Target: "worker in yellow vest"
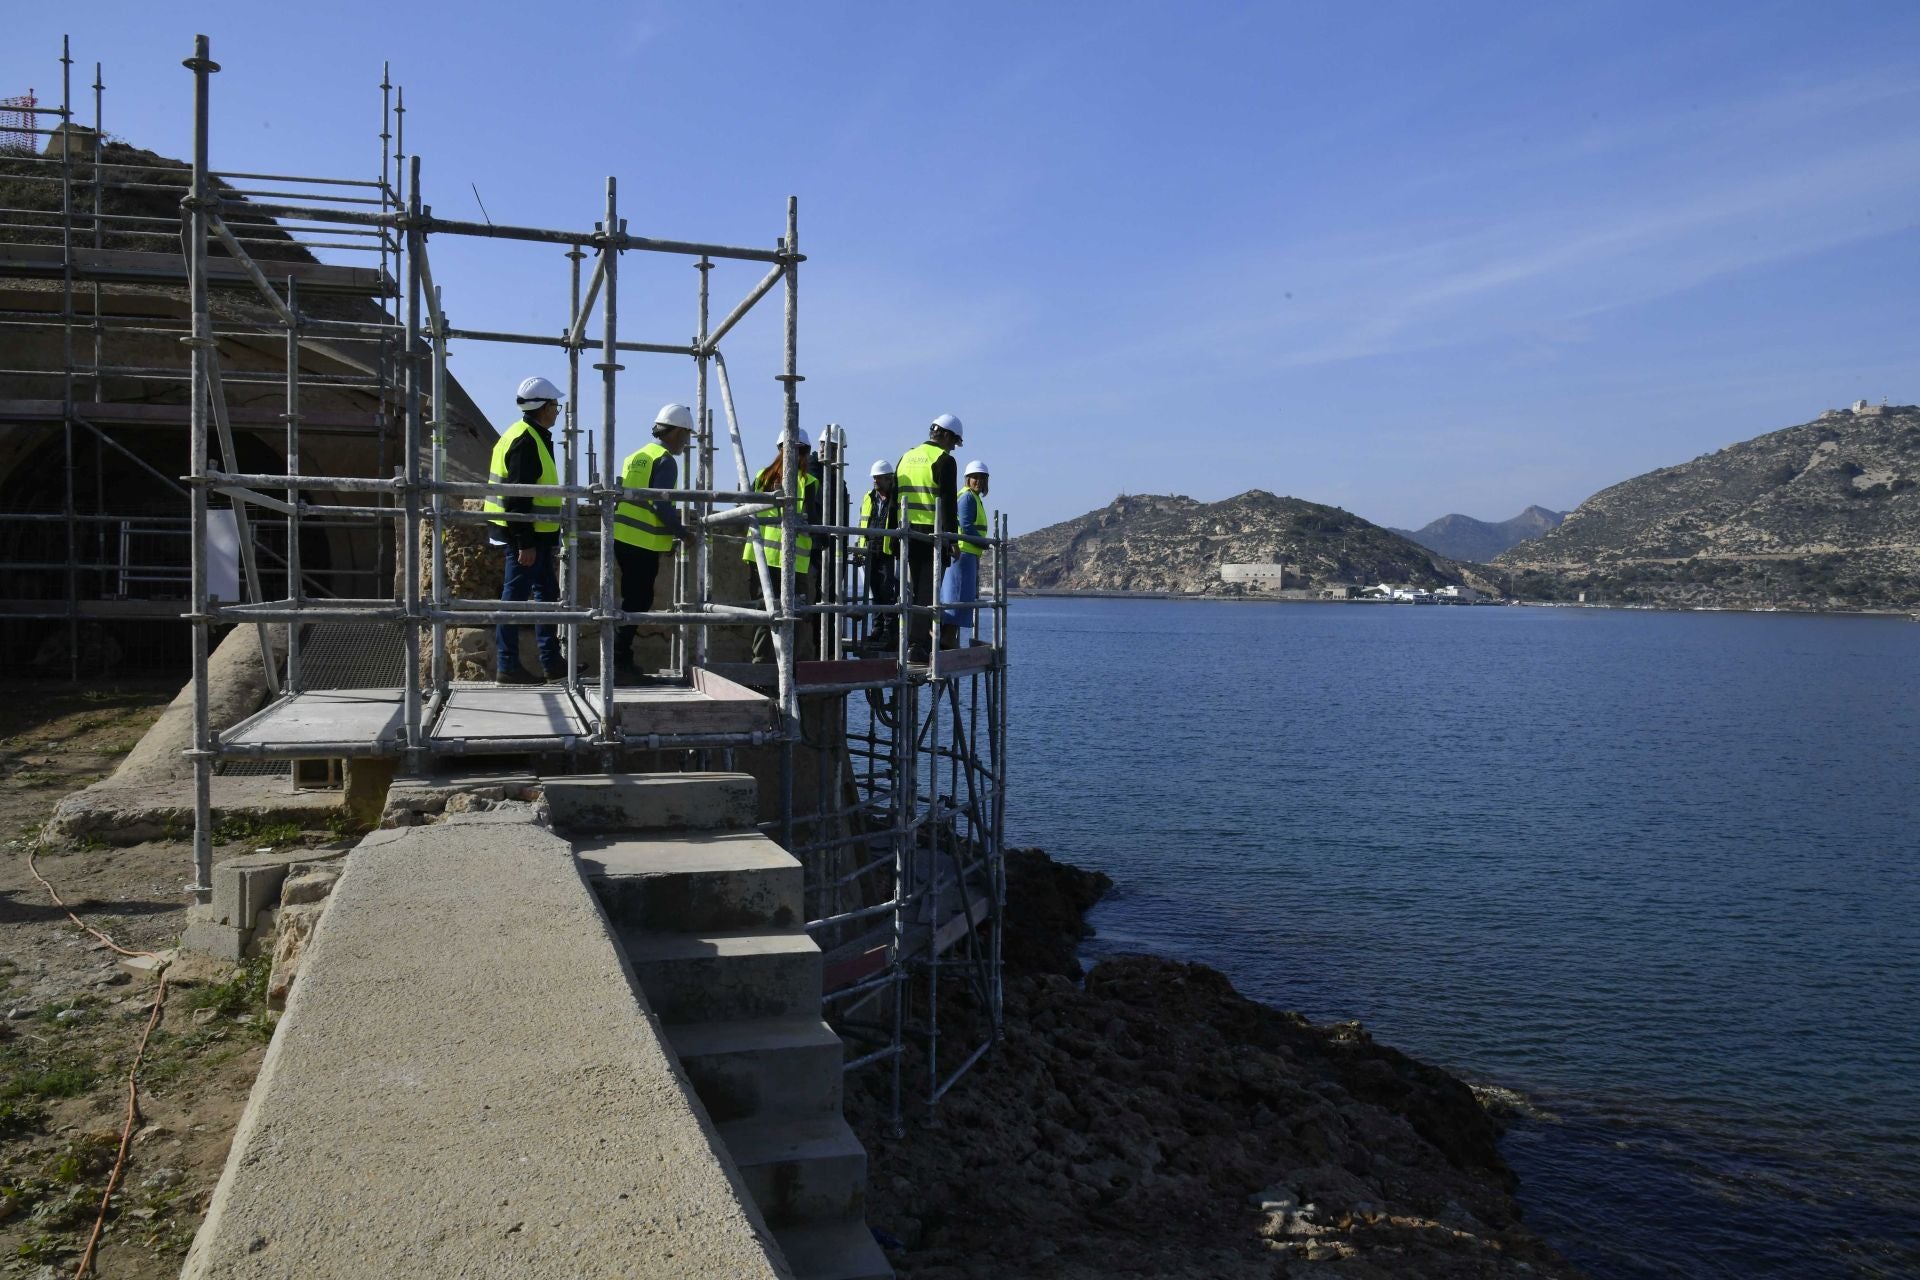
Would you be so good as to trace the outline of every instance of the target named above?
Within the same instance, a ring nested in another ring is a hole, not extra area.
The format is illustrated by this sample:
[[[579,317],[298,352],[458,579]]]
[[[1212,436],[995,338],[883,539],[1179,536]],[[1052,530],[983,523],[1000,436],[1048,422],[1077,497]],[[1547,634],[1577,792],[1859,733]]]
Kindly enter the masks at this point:
[[[796,428],[796,456],[788,457],[784,444],[784,433],[776,439],[776,454],[773,461],[758,473],[753,489],[767,493],[783,492],[786,467],[791,466],[797,470],[801,523],[820,524],[820,500],[818,482],[811,468],[811,440],[803,428]],[[783,563],[779,510],[769,508],[750,520],[742,560],[752,566],[757,556],[763,559],[777,594]],[[795,533],[795,604],[812,600],[808,577],[812,564],[813,538],[811,532]],[[774,656],[770,627],[756,627],[752,639],[751,660],[756,663],[770,663]],[[769,600],[761,590],[758,568],[750,568],[749,577],[762,607],[769,607]],[[804,636],[811,627],[796,627],[796,636]]]
[[[896,495],[913,535],[930,535],[938,528],[949,533],[957,532],[956,465],[951,455],[952,449],[963,442],[963,427],[957,416],[943,413],[930,424],[927,441],[903,454],[896,466]],[[908,536],[907,599],[920,607],[934,604],[936,581],[953,554],[950,544],[936,547],[931,536]],[[909,620],[909,662],[926,663],[930,652],[932,618],[917,614]]]
[[[672,502],[665,499],[623,500],[615,505],[614,552],[619,573],[620,603],[623,613],[649,612],[653,607],[661,555],[671,552],[675,541],[689,536]],[[677,462],[693,436],[692,410],[684,404],[670,403],[658,410],[652,429],[654,440],[626,457],[619,482],[624,489],[670,489],[678,486]],[[640,674],[632,648],[638,624],[624,624],[616,630],[615,671],[617,680],[636,680]]]
[[[893,605],[897,599],[897,566],[894,538],[862,533],[855,538],[856,557],[864,565],[868,597],[874,604]],[[897,519],[896,470],[892,461],[880,459],[870,467],[870,488],[862,500],[859,523],[862,530],[892,529]],[[870,635],[873,643],[885,646],[897,645],[896,616],[887,613],[874,619]]]
[[[503,496],[495,492],[484,501],[483,510],[494,515],[490,540],[506,552],[502,600],[556,602],[559,598],[556,562],[561,536],[562,496]],[[562,393],[552,381],[535,375],[520,382],[516,395],[520,416],[498,439],[492,453],[489,476],[494,483],[559,485],[550,431],[560,412]],[[543,680],[525,669],[520,656],[520,626],[499,624],[496,629],[496,682],[505,685],[531,685]],[[565,678],[566,668],[555,625],[536,625],[534,629],[538,656],[547,682]]]
[[[963,473],[964,487],[957,496],[957,527],[961,538],[957,550],[942,579],[941,602],[947,606],[942,616],[942,646],[957,646],[961,627],[976,627],[976,609],[972,607],[979,597],[979,566],[989,536],[990,514],[986,502],[989,486],[989,469],[983,461],[975,460],[967,463]]]

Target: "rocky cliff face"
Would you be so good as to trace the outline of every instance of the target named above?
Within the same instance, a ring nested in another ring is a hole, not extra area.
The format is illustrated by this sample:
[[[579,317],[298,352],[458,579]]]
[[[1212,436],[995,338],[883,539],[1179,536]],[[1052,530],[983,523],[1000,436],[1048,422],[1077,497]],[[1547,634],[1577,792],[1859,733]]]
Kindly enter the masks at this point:
[[[1521,542],[1539,537],[1564,521],[1566,514],[1531,504],[1517,516],[1501,522],[1486,522],[1455,513],[1440,517],[1418,530],[1389,529],[1395,533],[1450,559],[1486,563]]]
[[[1341,509],[1255,490],[1215,503],[1201,503],[1185,496],[1123,495],[1104,509],[1014,539],[1010,553],[1014,586],[1037,590],[1089,590],[1231,594],[1220,573],[1221,564],[1286,562],[1289,586],[1318,587],[1335,582],[1359,585],[1387,582],[1436,587],[1467,580],[1462,568],[1391,532]]]
[[[1495,563],[1513,572],[1520,595],[1567,599],[1584,590],[1591,601],[1693,606],[1812,608],[1896,608],[1920,605],[1920,406],[1894,406],[1830,412],[1811,422],[1771,433],[1613,486],[1580,505],[1559,528],[1505,552]]]

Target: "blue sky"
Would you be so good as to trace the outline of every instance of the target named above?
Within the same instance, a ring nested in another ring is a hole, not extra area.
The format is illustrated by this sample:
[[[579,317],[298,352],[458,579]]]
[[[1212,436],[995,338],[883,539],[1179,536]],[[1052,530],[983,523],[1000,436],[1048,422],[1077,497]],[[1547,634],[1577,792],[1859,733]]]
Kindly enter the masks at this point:
[[[800,197],[802,422],[846,424],[858,459],[900,454],[939,412],[959,413],[1018,531],[1069,518],[1126,492],[1179,492],[1210,501],[1256,487],[1340,505],[1381,523],[1415,526],[1451,510],[1498,520],[1533,502],[1568,509],[1601,488],[1861,398],[1920,401],[1916,212],[1920,207],[1920,7],[1909,4],[702,4],[136,5],[114,2],[12,15],[0,93],[57,88],[58,36],[70,31],[84,82],[105,63],[108,132],[176,156],[190,150],[190,77],[178,65],[199,30],[215,42],[215,166],[353,176],[375,173],[381,60],[407,89],[409,147],[423,156],[425,196],[440,214],[476,217],[475,185],[493,221],[586,227],[601,215],[605,175],[616,175],[631,231],[764,246],[781,232],[786,196]],[[567,264],[550,249],[444,239],[431,255],[456,325],[555,332],[565,323]],[[682,342],[694,327],[693,269],[624,257],[621,336]],[[779,426],[776,308],[740,328],[729,355],[755,461]],[[503,422],[518,378],[560,367],[532,348],[469,347],[454,371]],[[691,398],[690,362],[633,355],[621,380],[622,421],[638,427],[661,400]],[[745,265],[714,273],[718,312],[758,276]]]

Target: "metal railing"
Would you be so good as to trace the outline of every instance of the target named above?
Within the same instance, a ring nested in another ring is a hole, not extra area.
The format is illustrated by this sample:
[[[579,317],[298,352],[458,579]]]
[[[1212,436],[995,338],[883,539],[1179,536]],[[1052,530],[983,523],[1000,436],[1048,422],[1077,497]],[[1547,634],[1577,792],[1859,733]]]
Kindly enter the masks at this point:
[[[207,893],[212,871],[211,775],[224,758],[398,755],[410,766],[475,753],[562,752],[611,770],[629,751],[690,750],[704,766],[731,767],[736,750],[777,749],[779,802],[773,833],[807,867],[809,924],[826,946],[859,941],[877,923],[884,968],[829,997],[851,1026],[882,1002],[885,1045],[855,1061],[891,1063],[897,1125],[908,1040],[923,1045],[930,1108],[985,1051],[999,1027],[1006,700],[1006,520],[996,517],[991,538],[993,596],[977,605],[984,642],[976,649],[942,650],[935,635],[924,665],[908,660],[914,622],[937,629],[943,608],[937,583],[914,584],[909,545],[956,547],[960,537],[942,524],[874,530],[848,524],[847,433],[823,433],[820,517],[805,514],[798,468],[786,467],[776,491],[756,487],[722,342],[760,301],[781,293],[781,450],[794,458],[799,430],[799,203],[789,198],[781,235],[765,249],[630,234],[610,176],[598,219],[577,229],[497,226],[436,217],[423,200],[420,157],[406,157],[402,199],[377,209],[332,203],[268,204],[216,186],[208,145],[213,63],[206,36],[195,38],[193,163],[184,207],[190,320],[190,622],[193,634],[194,892]],[[314,331],[297,278],[273,279],[231,221],[240,211],[375,232],[397,292],[396,336],[378,369],[401,423],[399,464],[393,476],[308,475],[299,469],[301,338]],[[554,486],[448,479],[448,360],[454,341],[546,345],[565,353],[568,383]],[[670,628],[670,670],[685,677],[710,664],[714,628],[766,627],[773,641],[771,728],[650,734],[625,727],[617,703],[616,630],[640,623]],[[560,695],[579,729],[505,738],[460,736],[444,729],[453,695],[447,627],[529,622],[560,627],[570,659]],[[271,735],[276,710],[303,696],[299,623],[317,620],[399,630],[405,653],[395,732],[371,739]],[[562,335],[455,328],[448,322],[429,247],[441,235],[556,245],[570,262],[570,304]],[[245,471],[237,463],[209,292],[216,244],[251,286],[286,337],[286,472]],[[568,549],[557,602],[463,599],[451,593],[445,533],[476,519],[533,520],[533,515],[461,512],[460,498],[560,497],[560,536]],[[623,352],[693,361],[695,445],[685,487],[634,489],[621,484],[620,379]],[[303,589],[300,533],[315,519],[371,520],[394,531],[397,564],[392,598],[314,598]],[[618,607],[613,548],[618,503],[668,501],[682,505],[689,535],[674,556],[669,607],[630,612]],[[280,697],[240,727],[213,732],[207,685],[212,628],[252,623],[272,669],[271,625],[287,622],[288,655]],[[621,258],[629,252],[689,258],[697,273],[698,332],[688,342],[637,342],[620,330]],[[268,599],[259,563],[243,559],[244,600],[212,601],[206,536],[214,494],[231,501],[248,549],[247,516],[270,515],[287,528],[286,595]],[[714,555],[749,518],[778,531],[779,565],[751,556],[757,606],[716,599]],[[939,993],[956,982],[971,986],[990,1013],[986,1038],[941,1056]],[[847,552],[860,539],[892,538],[897,595],[889,603],[862,590]],[[770,268],[716,325],[711,322],[711,272],[723,261],[765,262]],[[881,617],[894,623],[892,659],[867,668],[852,660],[865,627]],[[585,432],[577,419],[583,376],[599,373],[597,430]],[[807,591],[796,568],[803,535],[822,566],[818,593]],[[598,673],[589,679],[576,668],[584,627],[598,628]],[[817,795],[795,796],[798,753],[813,753]],[[580,547],[598,544],[597,583],[582,591]],[[810,635],[823,664],[800,671],[801,635]]]

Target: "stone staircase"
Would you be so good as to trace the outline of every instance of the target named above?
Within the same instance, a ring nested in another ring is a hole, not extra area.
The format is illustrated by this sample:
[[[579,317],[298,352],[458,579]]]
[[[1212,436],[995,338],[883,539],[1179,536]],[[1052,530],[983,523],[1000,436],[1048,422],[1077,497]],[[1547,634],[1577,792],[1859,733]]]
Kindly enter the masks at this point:
[[[819,1016],[822,970],[820,950],[802,928],[802,869],[795,859],[752,828],[758,801],[753,778],[736,774],[664,774],[550,779],[545,790],[556,826],[565,833],[614,926],[647,1000],[798,1280],[891,1280],[891,1269],[864,1222],[866,1152],[841,1115],[843,1045]]]

